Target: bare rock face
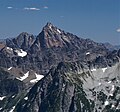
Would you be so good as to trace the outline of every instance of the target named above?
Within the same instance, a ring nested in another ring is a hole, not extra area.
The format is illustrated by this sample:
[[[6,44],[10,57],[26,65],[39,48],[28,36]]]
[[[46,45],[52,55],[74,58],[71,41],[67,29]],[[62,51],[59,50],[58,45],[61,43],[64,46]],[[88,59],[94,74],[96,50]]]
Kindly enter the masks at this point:
[[[0,69],[0,96],[5,96],[13,94],[17,94],[23,90],[25,89],[25,84],[22,82],[18,80],[12,75],[5,71],[1,68]]]
[[[4,48],[5,46],[6,45],[2,42],[0,42],[0,50]]]
[[[8,47],[13,48],[19,48],[24,50],[28,50],[33,43],[35,39],[36,38],[32,35],[27,33],[27,32],[23,32],[15,38],[11,39],[6,39],[6,43]]]
[[[38,39],[40,42],[40,47],[43,48],[59,47],[63,47],[63,44],[64,42],[61,37],[63,36],[61,36],[63,32],[59,29],[51,24],[52,23],[47,23],[47,25],[43,28],[42,32],[38,35]]]
[[[51,69],[49,73],[40,81],[34,86],[26,96],[28,99],[26,103],[25,103],[24,99],[19,102],[16,108],[16,112],[17,111],[23,112],[22,111],[28,112],[26,111],[33,112],[40,112],[38,111],[47,112],[71,112],[83,110],[84,111],[90,111],[93,109],[91,108],[90,107],[89,100],[87,99],[82,87],[82,82],[79,76],[80,75],[75,74],[73,75],[74,71],[76,73],[78,72],[77,69],[73,68],[73,71],[71,70],[73,66],[76,63],[69,64],[71,63],[60,63],[57,68],[55,68]],[[77,67],[81,65],[79,65],[74,66]],[[24,107],[21,106],[24,105]],[[33,103],[30,103],[31,102]]]

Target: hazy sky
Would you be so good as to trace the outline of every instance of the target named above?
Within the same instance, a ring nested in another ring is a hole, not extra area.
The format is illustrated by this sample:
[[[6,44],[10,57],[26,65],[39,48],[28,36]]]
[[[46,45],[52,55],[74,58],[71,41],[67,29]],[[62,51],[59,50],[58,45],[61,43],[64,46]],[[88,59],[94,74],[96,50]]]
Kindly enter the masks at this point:
[[[43,26],[48,22],[52,23],[56,26],[68,32],[74,33],[80,37],[93,39],[94,41],[101,42],[109,42],[113,44],[120,44],[120,0],[0,0],[0,39],[3,38],[13,37],[18,35],[18,34],[22,32],[26,32],[31,33],[36,35],[41,31]]]

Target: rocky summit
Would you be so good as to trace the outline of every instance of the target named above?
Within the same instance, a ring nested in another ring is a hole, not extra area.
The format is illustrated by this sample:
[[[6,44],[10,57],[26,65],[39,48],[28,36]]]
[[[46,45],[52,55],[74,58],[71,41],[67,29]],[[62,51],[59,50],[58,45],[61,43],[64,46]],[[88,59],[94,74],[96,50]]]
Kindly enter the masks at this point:
[[[21,34],[14,38],[9,38],[4,40],[0,42],[0,112],[120,112],[120,50],[112,45],[108,43],[107,44],[94,42],[93,40],[88,39],[84,39],[73,34],[60,29],[50,23],[47,23],[39,34],[35,36],[26,32],[21,33]]]

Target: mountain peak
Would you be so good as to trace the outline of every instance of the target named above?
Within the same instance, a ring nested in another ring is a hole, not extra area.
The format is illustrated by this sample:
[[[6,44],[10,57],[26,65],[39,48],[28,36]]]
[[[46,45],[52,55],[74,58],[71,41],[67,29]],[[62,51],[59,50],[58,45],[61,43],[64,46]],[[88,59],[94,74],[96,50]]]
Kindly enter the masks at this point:
[[[48,23],[44,26],[50,27],[51,26],[55,26],[50,22],[46,22]]]
[[[18,35],[29,35],[27,32],[23,32]]]
[[[29,48],[33,43],[35,39],[35,37],[33,35],[26,32],[21,32],[23,33],[20,33],[17,37],[9,39],[6,39],[6,43],[8,47],[14,48],[15,47],[20,48],[24,50],[30,49]]]
[[[46,35],[46,33],[53,35],[59,35],[63,34],[64,31],[58,28],[51,23],[50,22],[46,22],[48,23],[43,27],[42,33],[43,31]],[[50,35],[49,34],[49,36],[50,36]]]
[[[63,31],[58,28],[51,23],[49,21],[43,28],[42,32],[37,36],[37,43],[39,43],[38,47],[39,45],[41,48],[45,48],[58,47],[62,47],[64,42],[62,38],[63,32]]]
[[[52,30],[52,31],[57,29],[57,27],[52,24],[53,23],[48,22],[47,23],[43,28],[43,30],[47,31],[45,30],[49,31],[47,30]]]

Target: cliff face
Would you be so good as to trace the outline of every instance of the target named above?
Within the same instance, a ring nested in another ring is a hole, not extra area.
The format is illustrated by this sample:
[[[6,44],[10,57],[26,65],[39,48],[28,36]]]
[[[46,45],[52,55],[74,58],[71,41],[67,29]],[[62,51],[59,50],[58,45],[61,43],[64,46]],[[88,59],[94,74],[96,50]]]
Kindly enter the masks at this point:
[[[25,88],[25,84],[22,82],[16,79],[15,78],[15,77],[7,72],[0,68],[0,96],[4,96],[12,94],[17,94]]]

